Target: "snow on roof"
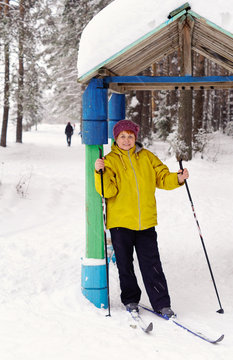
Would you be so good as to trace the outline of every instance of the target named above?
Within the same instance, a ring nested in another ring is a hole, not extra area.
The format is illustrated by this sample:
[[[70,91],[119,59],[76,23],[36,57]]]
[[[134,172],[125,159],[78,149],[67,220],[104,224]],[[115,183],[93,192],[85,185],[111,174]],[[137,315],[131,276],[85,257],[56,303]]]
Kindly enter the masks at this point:
[[[80,42],[78,57],[78,70],[79,78],[109,58],[123,49],[127,46],[165,22],[170,12],[185,4],[185,0],[115,0],[101,11],[91,20],[83,31]],[[223,2],[220,0],[189,0],[191,10],[229,32],[233,34],[233,7],[232,0]]]

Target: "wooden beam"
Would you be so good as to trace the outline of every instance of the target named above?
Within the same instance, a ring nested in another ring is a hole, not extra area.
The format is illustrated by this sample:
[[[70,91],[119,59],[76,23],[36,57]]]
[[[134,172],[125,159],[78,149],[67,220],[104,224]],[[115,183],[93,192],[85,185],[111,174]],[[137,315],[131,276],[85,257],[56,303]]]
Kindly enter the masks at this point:
[[[179,41],[181,56],[182,63],[181,64],[181,75],[185,76],[188,75],[192,75],[192,35],[194,24],[194,20],[189,14],[187,15],[183,15],[178,24],[179,37]]]
[[[229,89],[233,88],[233,76],[202,76],[198,77],[188,76],[178,76],[174,77],[164,76],[122,76],[116,77],[105,77],[103,80],[106,86],[113,90],[113,91],[122,92],[125,90],[159,90],[163,89],[172,90],[181,90],[204,89]]]
[[[178,14],[182,11],[185,10],[187,11],[191,9],[191,8],[188,2],[178,8],[169,13],[168,18],[169,19],[170,19]]]
[[[160,90],[201,90],[206,89],[204,90],[225,89],[233,89],[233,82],[223,83],[218,82],[216,83],[203,83],[199,84],[195,83],[181,83],[177,84],[171,83],[166,84],[162,83],[133,84],[121,84],[123,83],[115,84],[111,84],[109,85],[109,89],[113,91],[113,92],[124,93],[124,92],[134,90],[134,91],[139,90],[143,90],[143,91],[147,90],[151,91]]]
[[[106,68],[103,67],[98,70],[98,74],[100,77],[113,76],[118,76],[120,75],[116,73],[111,70],[110,70]]]
[[[203,55],[210,60],[218,64],[228,70],[233,71],[233,36],[228,35],[226,32],[218,30],[217,28],[212,26],[204,19],[195,18],[195,24],[193,32],[192,45],[193,50]]]
[[[206,51],[202,49],[196,48],[194,48],[195,51],[200,54],[204,56],[211,61],[221,66],[227,70],[228,70],[233,73],[233,63],[231,63],[228,61],[222,61],[222,59],[215,57],[214,59],[212,53],[211,55]]]
[[[121,85],[115,83],[111,83],[109,86],[109,88],[110,92],[115,93],[123,94],[125,91]]]

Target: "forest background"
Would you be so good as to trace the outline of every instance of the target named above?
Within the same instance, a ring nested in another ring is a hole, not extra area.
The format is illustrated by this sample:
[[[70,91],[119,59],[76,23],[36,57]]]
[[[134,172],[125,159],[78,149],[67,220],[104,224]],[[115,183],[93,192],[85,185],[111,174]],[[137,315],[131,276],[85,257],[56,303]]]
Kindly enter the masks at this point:
[[[77,60],[80,37],[84,28],[93,17],[113,0],[59,0],[55,2],[51,0],[1,0],[0,5],[0,98],[1,146],[7,146],[7,130],[9,121],[15,123],[16,133],[16,142],[23,143],[23,131],[28,131],[42,121],[48,123],[81,123],[81,101],[84,88],[78,81]],[[219,131],[233,137],[233,90],[201,90],[192,90],[192,138],[191,151],[189,155],[185,154],[186,150],[178,138],[178,123],[180,100],[180,90],[168,91],[164,90],[148,91],[132,91],[126,95],[126,117],[130,118],[141,126],[140,140],[146,145],[150,145],[155,137],[170,143],[170,151],[176,153],[181,150],[184,159],[190,160],[195,153],[200,151],[203,156],[205,147],[215,131]],[[173,76],[180,76],[180,61],[179,52],[175,52],[158,63],[153,64],[140,75]],[[193,76],[232,75],[229,71],[198,54],[193,52]]]

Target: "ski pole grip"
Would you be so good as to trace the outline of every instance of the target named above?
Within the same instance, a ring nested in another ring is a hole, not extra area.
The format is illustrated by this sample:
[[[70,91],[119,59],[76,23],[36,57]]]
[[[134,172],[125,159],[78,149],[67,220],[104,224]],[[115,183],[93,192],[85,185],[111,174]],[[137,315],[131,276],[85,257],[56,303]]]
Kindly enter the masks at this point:
[[[103,149],[99,148],[99,158],[102,159],[102,150]],[[101,176],[103,173],[103,172],[101,168],[100,170]]]
[[[103,176],[103,171],[104,170],[100,169],[101,179],[101,186],[102,196],[104,199],[104,191]],[[102,150],[103,149],[99,148],[99,158],[102,159]]]
[[[102,150],[103,149],[99,148],[99,158],[102,159]]]
[[[179,160],[180,169],[183,170],[184,170],[183,167],[182,160],[183,159]]]

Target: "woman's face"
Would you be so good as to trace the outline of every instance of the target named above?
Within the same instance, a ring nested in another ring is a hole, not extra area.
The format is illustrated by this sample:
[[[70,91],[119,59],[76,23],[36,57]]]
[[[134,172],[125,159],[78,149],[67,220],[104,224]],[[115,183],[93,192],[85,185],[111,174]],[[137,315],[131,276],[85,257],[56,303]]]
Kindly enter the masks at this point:
[[[123,131],[121,131],[116,140],[116,142],[119,148],[123,150],[129,150],[133,147],[134,147],[136,139],[134,134],[133,132]]]

